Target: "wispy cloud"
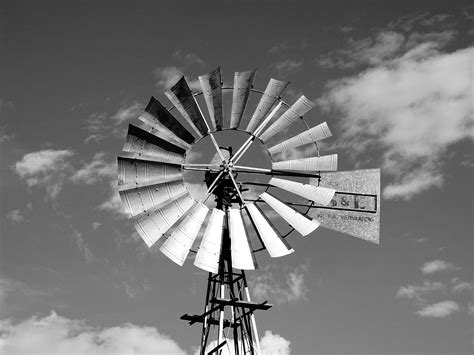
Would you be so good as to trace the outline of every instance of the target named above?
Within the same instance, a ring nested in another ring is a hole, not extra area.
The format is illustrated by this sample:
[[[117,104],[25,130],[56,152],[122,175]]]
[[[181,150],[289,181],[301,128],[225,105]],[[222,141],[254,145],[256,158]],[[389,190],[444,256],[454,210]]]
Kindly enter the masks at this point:
[[[30,187],[34,187],[41,186],[46,188],[48,198],[54,200],[58,195],[61,190],[64,183],[72,168],[69,160],[75,153],[71,150],[58,150],[48,149],[26,154],[22,159],[15,163],[14,170],[26,183]]]
[[[281,304],[306,299],[307,288],[305,282],[305,276],[307,269],[307,265],[303,264],[286,273],[284,279],[280,278],[281,272],[276,272],[275,268],[269,265],[259,272],[252,275],[249,281],[254,297],[258,300],[264,300],[268,299],[278,304]]]
[[[287,59],[272,64],[271,67],[272,68],[278,72],[278,73],[283,74],[290,71],[294,71],[302,67],[304,64],[303,60],[291,59]]]
[[[427,296],[429,296],[434,292],[446,290],[446,286],[441,282],[433,282],[426,279],[422,285],[411,285],[403,286],[399,288],[396,294],[397,297],[417,300],[419,302],[425,302]]]
[[[88,245],[85,241],[83,237],[81,232],[74,228],[72,228],[72,231],[71,236],[77,248],[82,255],[84,259],[84,261],[88,264],[92,263],[94,261],[94,257]]]
[[[454,265],[454,264],[447,262],[443,260],[436,259],[436,260],[429,261],[424,263],[422,267],[420,269],[424,275],[442,272],[446,272],[453,271],[457,269]]]
[[[78,183],[92,184],[96,183],[105,179],[116,178],[117,170],[115,162],[111,161],[106,161],[105,158],[106,154],[103,152],[99,152],[94,155],[90,162],[87,162],[77,170],[74,173],[71,177],[72,181]]]
[[[14,209],[16,210],[9,211],[6,215],[7,219],[15,223],[21,223],[23,220],[24,222],[24,216],[22,212],[18,209]]]
[[[415,313],[422,317],[437,318],[443,318],[447,317],[456,312],[460,311],[460,306],[456,302],[449,300],[443,301],[438,303],[432,304],[425,307]]]
[[[457,277],[455,277],[451,280],[453,285],[452,288],[452,292],[456,294],[474,291],[474,283],[472,282],[464,281]]]
[[[129,323],[108,328],[93,327],[83,320],[76,320],[63,317],[52,311],[47,317],[33,317],[17,323],[10,321],[0,321],[0,346],[1,352],[6,354],[19,353],[64,354],[80,353],[85,354],[116,354],[120,353],[147,354],[155,353],[185,355],[186,353],[178,344],[167,336],[162,334],[155,327],[140,326]]]
[[[160,90],[167,90],[175,84],[184,74],[183,68],[174,66],[167,66],[165,67],[159,67],[152,70],[156,80],[157,80],[156,85]],[[194,91],[201,91],[200,83],[198,79],[191,79],[186,77],[189,87]]]
[[[177,50],[173,53],[173,57],[174,57],[188,66],[195,65],[203,66],[205,65],[205,61],[197,54],[192,52],[187,53],[182,50]]]

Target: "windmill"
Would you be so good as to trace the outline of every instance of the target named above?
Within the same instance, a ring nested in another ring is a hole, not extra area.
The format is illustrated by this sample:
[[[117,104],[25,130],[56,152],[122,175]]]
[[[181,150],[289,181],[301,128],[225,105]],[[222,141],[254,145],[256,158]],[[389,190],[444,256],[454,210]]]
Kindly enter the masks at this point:
[[[264,250],[273,258],[282,257],[295,252],[286,239],[294,231],[305,237],[320,226],[339,231],[378,244],[380,207],[380,171],[376,169],[337,172],[337,154],[320,155],[320,142],[332,135],[326,122],[311,127],[303,116],[315,105],[303,95],[291,105],[280,98],[289,83],[274,79],[270,80],[264,91],[252,88],[256,70],[235,73],[233,87],[223,87],[220,67],[199,78],[201,91],[193,92],[183,75],[165,94],[173,105],[167,108],[153,96],[135,126],[130,124],[123,150],[128,153],[118,157],[118,178],[119,192],[126,214],[133,220],[134,226],[149,248],[159,240],[163,242],[159,250],[180,267],[194,253],[194,265],[208,272],[206,299],[203,313],[195,315],[184,314],[181,319],[202,326],[200,354],[219,354],[230,349],[236,354],[260,354],[260,349],[254,312],[273,307],[267,302],[251,302],[245,271],[257,269],[256,254]],[[185,159],[194,145],[207,141],[216,156],[211,162],[189,163]],[[268,157],[271,167],[247,166],[239,162],[253,145],[260,145]],[[191,197],[184,175],[190,171],[200,173],[206,192],[201,199]],[[217,138],[223,132],[245,135],[243,142],[239,147],[219,146]],[[315,148],[309,155],[292,159],[284,158],[309,145]],[[230,112],[225,114],[223,95],[232,92]],[[246,117],[244,113],[253,96],[257,97],[253,114]],[[292,136],[289,132],[301,120],[304,130]],[[208,110],[208,119],[202,112],[198,99],[205,102]],[[173,114],[173,110],[178,111],[186,123],[187,129]],[[248,197],[248,192],[259,188],[261,193]],[[214,196],[215,206],[208,207],[210,196]],[[291,229],[284,234],[281,230],[282,224]]]

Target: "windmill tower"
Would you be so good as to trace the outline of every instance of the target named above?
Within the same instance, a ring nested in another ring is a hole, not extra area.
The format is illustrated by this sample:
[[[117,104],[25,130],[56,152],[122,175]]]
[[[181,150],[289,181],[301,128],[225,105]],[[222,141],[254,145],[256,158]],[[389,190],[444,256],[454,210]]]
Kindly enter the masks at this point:
[[[264,91],[253,89],[253,83],[256,71],[235,72],[233,87],[223,87],[220,68],[198,78],[203,91],[193,93],[184,77],[164,93],[173,105],[168,109],[152,96],[144,112],[138,117],[140,125],[130,125],[123,150],[129,154],[118,157],[119,191],[125,211],[134,222],[134,226],[149,248],[160,239],[164,241],[159,250],[181,267],[191,253],[195,254],[194,265],[209,273],[204,311],[200,314],[194,315],[185,314],[180,318],[192,324],[200,324],[202,328],[200,354],[218,354],[231,352],[237,354],[260,354],[260,349],[254,312],[273,307],[266,302],[258,303],[251,301],[245,270],[257,269],[256,253],[266,249],[271,258],[286,256],[294,251],[286,240],[293,230],[304,236],[311,233],[320,226],[336,230],[378,244],[380,207],[380,173],[378,169],[337,172],[337,154],[320,155],[318,142],[332,135],[326,122],[311,127],[303,116],[315,105],[303,95],[291,105],[282,100],[281,96],[289,83],[272,78]],[[208,163],[188,163],[185,158],[194,145],[208,137],[217,158]],[[246,152],[255,144],[261,144],[271,161],[271,168],[239,165]],[[184,176],[185,171],[201,172],[207,192],[200,200],[196,200],[189,194]],[[247,139],[238,147],[221,147],[216,138],[223,131],[245,134]],[[285,155],[307,145],[314,145],[316,153],[296,159],[283,159]],[[274,139],[301,120],[304,130],[290,138]],[[244,112],[252,94],[261,95],[252,115],[244,120]],[[232,102],[228,119],[224,119],[223,94],[226,90],[232,91]],[[292,229],[283,234],[269,216],[269,210]],[[207,121],[197,101],[202,94],[210,116]],[[244,197],[246,192],[257,187],[265,189],[255,198]],[[244,180],[240,181],[241,176],[267,176],[266,182]],[[193,134],[171,113],[175,109],[180,113]],[[210,207],[205,203],[213,195],[215,206]],[[245,120],[247,124],[245,129],[240,128]],[[203,234],[199,242],[200,230]]]

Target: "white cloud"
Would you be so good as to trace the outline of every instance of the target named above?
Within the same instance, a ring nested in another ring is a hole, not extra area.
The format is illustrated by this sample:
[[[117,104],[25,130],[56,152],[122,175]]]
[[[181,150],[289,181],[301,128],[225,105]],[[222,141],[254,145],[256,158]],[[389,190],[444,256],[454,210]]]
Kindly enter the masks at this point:
[[[158,87],[162,90],[167,90],[171,87],[184,75],[182,68],[174,66],[167,66],[165,67],[159,67],[153,70],[153,74],[157,80],[156,85]],[[201,91],[201,87],[198,79],[192,80],[186,77],[189,87],[194,91]]]
[[[32,287],[21,281],[4,277],[0,275],[0,318],[7,316],[15,311],[27,309],[30,305],[43,300],[48,295],[45,293]]]
[[[424,275],[429,274],[441,272],[447,272],[451,271],[456,270],[456,267],[451,263],[441,260],[438,259],[430,261],[424,263],[422,267],[420,269]]]
[[[188,54],[181,50],[178,50],[173,53],[174,57],[179,60],[183,62],[187,65],[195,65],[204,66],[205,62],[200,56],[195,53],[189,52]]]
[[[16,209],[11,211],[6,214],[7,219],[15,223],[19,223],[23,221],[24,219],[24,217],[22,213],[19,209]]]
[[[0,322],[0,352],[7,354],[17,353],[54,354],[147,354],[155,353],[168,354],[186,354],[175,341],[160,333],[155,327],[139,326],[128,323],[121,326],[100,329],[89,325],[85,321],[65,318],[52,311],[50,315],[42,318],[34,317],[18,323],[7,321]]]
[[[99,222],[93,222],[91,225],[92,229],[96,230],[97,229],[103,224]]]
[[[452,288],[452,292],[457,294],[467,292],[474,291],[474,283],[470,282],[464,281],[457,277],[455,277],[451,280],[453,284]]]
[[[73,174],[71,178],[73,182],[79,183],[92,184],[107,179],[116,178],[117,173],[117,169],[115,161],[105,161],[105,153],[99,152],[94,155],[90,162],[86,163]]]
[[[267,330],[264,335],[260,340],[261,354],[264,355],[289,355],[291,351],[290,346],[291,342],[277,334],[273,334],[270,330]]]
[[[123,105],[121,106],[115,114],[111,116],[111,119],[118,125],[122,124],[123,122],[137,118],[143,110],[144,108],[143,104],[136,102],[131,103],[133,104]]]
[[[280,304],[306,299],[307,288],[304,279],[307,269],[306,265],[303,264],[286,273],[284,281],[274,276],[277,275],[282,275],[281,271],[277,272],[270,264],[257,273],[252,274],[249,280],[254,298],[258,300],[268,300]]]
[[[427,306],[416,312],[416,314],[422,317],[437,318],[443,318],[447,317],[456,312],[460,311],[460,307],[456,302],[448,300],[449,301],[444,301]]]
[[[440,282],[434,282],[426,280],[422,285],[409,285],[400,287],[397,292],[396,296],[400,298],[414,299],[420,302],[424,302],[426,297],[434,292],[446,290],[446,286]]]
[[[442,53],[439,49],[440,45],[434,42],[424,42],[407,52],[356,75],[331,82],[327,87],[327,93],[319,101],[323,109],[334,110],[342,115],[339,127],[343,134],[338,137],[338,146],[351,152],[355,156],[367,158],[369,151],[381,151],[382,170],[394,179],[384,189],[384,197],[408,199],[432,187],[440,187],[443,182],[442,159],[448,148],[460,141],[473,138],[472,121],[470,70],[474,48],[461,49],[452,53]]]
[[[75,154],[70,150],[55,150],[49,149],[36,152],[29,153],[23,156],[23,158],[15,164],[14,169],[17,174],[26,182],[29,187],[38,186],[44,186],[46,189],[48,198],[55,199],[61,190],[65,180],[71,169],[71,166],[68,159]]]
[[[82,255],[86,263],[89,264],[93,262],[94,258],[92,253],[89,247],[85,241],[82,235],[78,230],[73,228],[72,231],[72,238],[77,247],[79,251]]]

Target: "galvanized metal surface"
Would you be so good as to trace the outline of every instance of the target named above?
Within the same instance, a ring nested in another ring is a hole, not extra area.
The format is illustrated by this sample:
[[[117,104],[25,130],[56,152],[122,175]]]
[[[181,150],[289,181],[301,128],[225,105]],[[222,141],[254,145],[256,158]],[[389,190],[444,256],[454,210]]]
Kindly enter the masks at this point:
[[[197,203],[180,224],[176,228],[160,248],[160,251],[178,265],[182,266],[185,262],[191,248],[199,232],[209,210],[203,203]]]
[[[168,183],[157,184],[134,188],[132,189],[119,191],[119,192],[125,212],[129,218],[145,212],[153,208],[169,203],[170,200],[174,200],[182,196],[188,192],[182,180]]]
[[[314,157],[291,160],[276,162],[272,162],[272,169],[276,170],[291,171],[316,172],[315,171],[337,171],[337,154],[333,154],[319,157]]]
[[[200,110],[184,76],[174,85],[164,93],[195,131],[198,136],[201,137],[207,134],[208,129]]]
[[[195,140],[192,134],[169,112],[157,99],[152,96],[144,112],[149,115],[143,114],[138,118],[141,120],[152,125],[157,125],[157,128],[164,127],[171,132],[178,138],[182,140],[188,144],[192,144]]]
[[[326,122],[325,122],[293,137],[278,144],[269,148],[268,150],[271,155],[273,155],[284,152],[284,151],[304,145],[319,141],[332,136],[332,135]]]
[[[250,120],[248,125],[246,129],[248,132],[252,132],[256,129],[278,99],[286,88],[288,86],[289,82],[277,80],[272,78],[267,85],[266,89],[261,98],[253,115]]]
[[[151,115],[145,112],[138,118],[142,121],[137,126],[147,132],[152,134],[175,145],[187,150],[191,148],[191,145],[187,143],[183,140],[178,137],[166,127],[157,121],[152,124],[147,123],[149,120],[154,121]],[[150,116],[150,119],[146,120],[143,116]]]
[[[318,187],[316,180],[316,185],[306,184],[288,180],[276,178],[272,178],[269,182],[270,185],[280,188],[284,190],[303,197],[315,202],[324,206],[328,205],[333,198],[336,190],[328,188],[322,187]]]
[[[240,124],[249,96],[252,86],[256,71],[256,69],[251,71],[239,72],[235,72],[234,80],[232,104],[231,111],[230,128],[238,128]]]
[[[252,203],[253,204],[246,204],[245,208],[248,213],[250,219],[253,224],[258,235],[261,240],[266,248],[269,254],[272,258],[284,256],[294,252],[290,245],[283,239],[281,237],[277,231],[275,230],[261,211],[256,205]]]
[[[161,180],[164,181],[169,181],[169,179],[182,177],[182,173],[180,165],[173,164],[137,158],[125,157],[118,157],[118,185],[139,184],[152,181],[156,182]]]
[[[319,220],[323,227],[331,229],[365,240],[379,244],[380,226],[380,169],[367,169],[363,170],[359,170],[329,173],[325,173],[321,174],[321,186],[337,189],[338,193],[328,206],[335,208],[344,208],[348,210],[332,209],[313,209],[307,214]],[[356,192],[356,194],[345,194],[342,192]],[[365,194],[367,197],[360,197],[360,194]],[[315,179],[310,179],[315,183]]]
[[[300,213],[268,193],[264,193],[259,196],[270,206],[270,207],[293,227],[297,231],[304,236],[309,234],[319,227],[320,223],[318,221],[308,218],[304,216]]]
[[[162,207],[151,210],[136,216],[134,225],[137,231],[149,248],[180,219],[193,205],[196,202],[187,194],[173,201]]]
[[[249,244],[248,238],[240,210],[240,209],[228,209],[229,225],[229,230],[231,242],[231,247],[232,267],[243,270],[254,270],[256,267],[251,248]]]
[[[197,253],[194,263],[195,266],[209,272],[216,273],[218,272],[219,260],[222,241],[222,233],[225,213],[223,211],[214,208],[211,215],[202,240]]]
[[[208,109],[212,124],[213,130],[221,130],[223,125],[222,98],[222,81],[221,76],[220,67],[219,67],[207,74],[199,77],[203,95]]]
[[[169,142],[143,130],[140,128],[130,124],[129,127],[125,143],[122,149],[124,151],[133,153],[137,153],[141,155],[161,157],[168,160],[178,163],[184,163],[184,158],[185,149],[177,146]]]
[[[295,122],[312,108],[316,105],[308,99],[303,95],[280,117],[265,131],[260,135],[260,139],[264,142],[268,141],[272,136],[283,131],[289,126]]]

